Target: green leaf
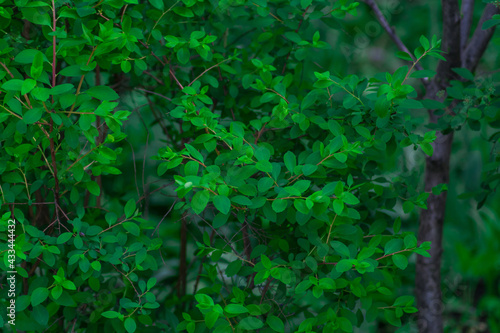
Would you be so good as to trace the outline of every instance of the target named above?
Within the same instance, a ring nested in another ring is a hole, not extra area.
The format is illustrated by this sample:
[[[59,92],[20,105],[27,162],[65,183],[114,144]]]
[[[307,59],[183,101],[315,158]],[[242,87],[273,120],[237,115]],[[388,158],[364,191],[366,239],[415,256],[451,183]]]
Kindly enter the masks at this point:
[[[381,118],[382,118],[386,117],[389,113],[390,109],[390,103],[387,99],[386,95],[382,95],[380,96],[379,96],[375,104],[375,111],[377,115]]]
[[[238,314],[247,313],[249,312],[247,308],[245,306],[238,304],[228,304],[224,309],[227,313],[234,314]]]
[[[397,317],[396,316],[394,310],[391,309],[391,310],[384,309],[384,313],[385,317],[389,324],[394,325],[392,326],[400,327],[401,325],[401,319]]]
[[[208,190],[203,190],[195,193],[191,201],[191,207],[196,214],[199,214],[204,210],[208,203],[210,196],[210,194]]]
[[[261,328],[265,325],[263,323],[260,319],[253,317],[246,317],[239,322],[238,327],[239,328],[245,330],[253,331]]]
[[[51,290],[51,294],[54,299],[57,300],[62,294],[63,290],[61,286],[57,285]]]
[[[393,239],[387,242],[384,248],[384,253],[385,255],[389,254],[394,253],[401,250],[403,246],[403,242],[401,239],[397,238],[398,239]]]
[[[49,318],[49,313],[45,307],[41,305],[40,305],[33,308],[32,315],[36,322],[42,325],[47,325]]]
[[[314,272],[318,271],[317,270],[317,262],[313,257],[309,256],[305,258],[305,261],[306,265]]]
[[[401,51],[398,51],[396,54],[397,57],[402,59],[405,60],[409,61],[413,61],[413,60],[409,54],[405,52]]]
[[[240,270],[242,266],[242,261],[240,260],[236,260],[228,264],[227,268],[226,266],[225,274],[229,277],[231,277],[237,274]]]
[[[213,200],[214,206],[223,214],[228,214],[230,210],[231,206],[231,204],[230,200],[226,196],[218,195],[213,198]]]
[[[259,171],[268,172],[272,172],[272,165],[270,162],[266,161],[258,161],[255,166]]]
[[[266,269],[270,269],[272,267],[272,263],[270,259],[264,254],[262,254],[261,257],[261,261],[263,265]]]
[[[194,15],[191,9],[184,7],[174,7],[173,11],[177,14],[181,16],[191,18],[189,17],[194,17]]]
[[[269,316],[268,315],[266,322],[269,326],[272,329],[277,332],[284,332],[284,325],[283,321],[279,318],[273,315]]]
[[[190,58],[190,50],[185,47],[181,48],[177,51],[177,58],[181,64],[186,64],[189,62]]]
[[[101,269],[101,264],[100,262],[96,260],[97,261],[93,261],[91,264],[91,267],[96,271],[100,271]]]
[[[288,202],[286,199],[282,199],[276,198],[272,203],[272,209],[277,213],[283,212],[287,207]]]
[[[22,80],[16,79],[12,79],[6,82],[2,85],[2,89],[6,90],[7,91],[21,91],[23,84],[24,81]]]
[[[100,194],[100,188],[98,184],[94,181],[90,181],[85,184],[88,190],[91,194],[95,196],[99,196]]]
[[[195,295],[195,297],[196,301],[202,305],[213,306],[214,304],[214,302],[212,298],[205,294],[199,293]]]
[[[37,107],[39,108],[33,108],[28,110],[23,116],[23,121],[27,124],[32,124],[36,122],[41,119],[42,115],[44,111],[43,108]]]
[[[120,315],[121,314],[115,311],[107,311],[105,312],[104,312],[100,315],[106,318],[110,318],[110,319],[114,318],[118,318]]]
[[[135,321],[132,317],[128,317],[124,322],[124,326],[126,330],[128,333],[132,333],[136,331],[136,323]]]
[[[62,287],[69,290],[76,290],[76,286],[75,285],[72,281],[68,280],[66,280],[62,283]]]
[[[395,265],[399,268],[403,270],[408,266],[408,260],[406,256],[402,254],[396,254],[392,256],[392,260]]]
[[[399,233],[401,226],[401,218],[399,217],[395,219],[393,226],[393,230],[395,234],[398,233]]]
[[[417,246],[417,240],[415,236],[416,235],[411,234],[407,234],[409,235],[405,236],[404,241],[405,247],[406,249],[413,248]]]
[[[423,35],[421,35],[419,40],[422,46],[425,50],[429,50],[430,46],[429,40]]]
[[[258,184],[258,188],[259,192],[264,193],[268,191],[274,184],[274,182],[272,178],[266,177],[262,177],[264,178],[259,179]]]
[[[353,332],[353,328],[352,324],[348,318],[342,317],[338,317],[337,319],[337,323],[338,323],[340,327],[343,332]]]
[[[136,204],[134,199],[129,199],[126,204],[124,208],[124,212],[127,219],[133,215],[136,209]]]
[[[38,287],[40,288],[36,288],[32,293],[31,298],[31,303],[33,307],[34,307],[40,304],[44,301],[46,300],[49,295],[49,292],[47,288],[43,287]]]
[[[254,156],[256,157],[258,161],[269,161],[271,155],[268,149],[264,147],[258,147],[254,152]]]
[[[495,26],[499,24],[500,24],[500,19],[491,19],[486,21],[485,21],[482,26],[482,30],[486,30]]]
[[[453,71],[464,78],[470,81],[474,81],[474,76],[468,69],[464,68],[452,68]]]
[[[76,89],[75,88],[72,84],[66,83],[68,84],[61,84],[54,87],[50,89],[50,95],[59,95],[64,94],[70,92],[71,92]]]
[[[205,315],[205,323],[209,329],[213,328],[216,322],[219,317],[219,313],[215,311],[211,311]]]
[[[37,52],[34,56],[30,71],[30,74],[33,79],[36,80],[40,77],[43,71],[43,55],[41,52]]]
[[[68,241],[73,235],[74,234],[70,232],[66,232],[58,236],[58,237],[56,241],[57,244],[62,244]]]
[[[71,65],[62,69],[58,74],[59,75],[70,77],[80,77],[80,76],[85,74],[85,72],[81,70],[81,66],[79,65]]]
[[[420,109],[424,108],[423,104],[419,101],[412,99],[405,99],[398,105],[402,108],[413,109]]]
[[[303,174],[306,176],[308,176],[314,173],[318,168],[318,166],[313,164],[305,164],[302,169]]]
[[[414,203],[408,200],[403,203],[403,211],[407,214],[413,211],[415,205],[414,204]]]
[[[29,93],[36,85],[36,81],[28,78],[29,79],[24,80],[21,90],[21,94],[23,95]]]
[[[185,144],[186,149],[187,149],[191,156],[198,160],[199,161],[204,162],[204,158],[203,157],[194,147],[189,144]]]
[[[250,206],[253,204],[251,200],[248,197],[240,195],[235,196],[231,197],[231,201],[237,204],[245,206]]]
[[[119,96],[113,89],[108,86],[94,86],[92,87],[86,91],[89,95],[99,100],[104,100],[108,101],[115,100],[119,98]]]
[[[44,58],[47,60],[47,59],[40,50],[32,49],[27,49],[20,52],[15,56],[14,60],[19,63],[24,64],[32,64],[37,56]]]
[[[377,291],[384,295],[392,295],[392,291],[389,289],[385,287],[381,287],[377,289]]]
[[[343,259],[339,261],[335,267],[337,271],[337,272],[342,273],[351,270],[353,266],[353,261],[349,259]]]
[[[336,153],[335,155],[334,153],[335,160],[336,158],[339,162],[344,163],[347,161],[347,154],[345,153]]]
[[[154,7],[159,10],[163,12],[164,10],[164,5],[163,0],[149,0],[149,1],[153,7]]]
[[[418,70],[420,71],[416,71],[411,74],[410,77],[415,78],[431,78],[436,75],[436,72],[432,70]]]
[[[350,258],[350,252],[348,248],[345,244],[338,241],[333,241],[329,243],[331,244],[331,245],[334,250],[341,255],[347,258]]]
[[[343,202],[350,205],[355,205],[360,203],[360,200],[355,196],[352,193],[348,192],[344,192],[342,198]]]
[[[305,292],[306,290],[312,286],[312,283],[308,280],[304,280],[299,283],[295,289],[295,293],[297,294],[301,294]]]
[[[305,110],[315,103],[318,97],[318,94],[316,90],[312,90],[305,96],[301,103],[301,109],[302,111]]]
[[[137,237],[138,237],[140,233],[140,229],[138,225],[136,223],[130,222],[124,222],[123,225],[124,229],[129,232],[133,235]]]

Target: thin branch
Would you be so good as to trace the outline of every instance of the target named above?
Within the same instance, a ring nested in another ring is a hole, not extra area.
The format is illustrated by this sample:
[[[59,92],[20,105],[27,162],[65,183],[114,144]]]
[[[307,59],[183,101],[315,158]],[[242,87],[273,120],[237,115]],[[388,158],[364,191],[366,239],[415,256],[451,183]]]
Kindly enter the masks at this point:
[[[147,71],[143,71],[143,73],[151,77],[157,82],[161,85],[164,85],[165,84],[162,80],[158,78],[154,75],[151,73]]]
[[[415,63],[416,60],[413,55],[397,35],[386,19],[374,0],[364,0],[367,5],[373,10],[376,17],[379,22],[394,42],[399,49],[404,52],[408,53]],[[415,67],[419,70],[423,69],[420,64],[417,63]],[[422,82],[426,83],[425,81]]]
[[[171,98],[168,97],[155,92],[151,91],[141,88],[138,87],[134,89],[137,90],[141,91],[158,96],[165,99],[169,101],[171,101]]]
[[[221,64],[231,59],[228,58],[212,66],[205,70],[192,81],[188,86],[190,86],[196,81],[200,78],[206,73],[212,69],[219,66]]]
[[[482,15],[480,20],[470,41],[463,52],[462,59],[462,67],[466,68],[473,72],[477,66],[481,58],[485,51],[487,46],[495,31],[495,27],[486,30],[482,30],[482,26],[484,22],[492,18],[493,15],[500,13],[500,9],[492,4],[488,4],[485,8]]]
[[[470,31],[472,24],[474,9],[474,0],[463,0],[461,7],[461,12],[462,16],[460,28],[460,39],[462,52],[466,47],[470,33]]]

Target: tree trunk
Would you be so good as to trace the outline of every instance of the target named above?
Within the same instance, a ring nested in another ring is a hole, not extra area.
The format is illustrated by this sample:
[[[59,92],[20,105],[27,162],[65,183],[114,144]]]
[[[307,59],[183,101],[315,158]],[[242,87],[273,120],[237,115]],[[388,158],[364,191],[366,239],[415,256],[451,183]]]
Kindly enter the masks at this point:
[[[416,291],[417,305],[419,310],[418,321],[419,333],[443,333],[442,313],[444,308],[441,291],[441,265],[443,225],[446,208],[446,191],[436,196],[431,193],[427,201],[428,209],[421,212],[418,236],[419,243],[426,241],[431,241],[430,258],[418,256],[416,266]],[[437,73],[433,81],[429,84],[425,98],[438,99],[437,93],[446,88],[451,80],[458,79],[452,68],[463,67],[474,71],[488,44],[493,34],[495,29],[482,30],[482,24],[500,10],[493,5],[487,5],[472,37],[469,40],[470,24],[473,15],[471,1],[463,1],[462,6],[462,15],[467,22],[461,21],[458,0],[442,0],[443,14],[443,37],[442,49],[447,52],[446,56],[447,62],[440,61],[437,69]],[[430,192],[433,187],[449,181],[449,175],[451,148],[453,139],[453,132],[446,135],[436,132],[437,138],[433,144],[434,152],[432,156],[426,158],[425,185],[425,191]],[[438,119],[431,109],[430,114],[430,123],[436,123]],[[447,111],[452,113],[454,106],[458,103],[454,101]]]

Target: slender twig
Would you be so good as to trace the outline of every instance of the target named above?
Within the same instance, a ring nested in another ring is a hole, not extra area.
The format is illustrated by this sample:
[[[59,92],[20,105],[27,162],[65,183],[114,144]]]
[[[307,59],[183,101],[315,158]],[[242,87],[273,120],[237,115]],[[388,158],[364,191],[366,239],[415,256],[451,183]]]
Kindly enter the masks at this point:
[[[304,11],[302,15],[301,21],[300,21],[296,30],[295,31],[296,34],[299,30],[303,22],[308,9],[309,9],[310,6],[307,6]],[[287,55],[285,62],[282,69],[282,74],[283,76],[286,70],[287,63],[290,56],[292,50],[290,50]],[[293,50],[293,47],[292,48]]]
[[[55,211],[56,219],[60,224],[59,211],[59,194],[60,190],[59,185],[57,165],[56,161],[55,146],[53,137],[50,137],[49,141],[50,143],[50,151],[52,162],[52,167],[55,184],[53,193],[54,195]],[[56,85],[56,38],[55,34],[56,28],[56,13],[55,2],[56,1],[52,0],[52,15],[53,19],[52,26],[52,31],[54,32],[53,41],[53,52],[52,75],[52,87],[54,88]],[[52,134],[54,126],[52,117],[50,123],[50,133]]]
[[[154,75],[148,71],[143,71],[143,73],[151,77],[157,82],[161,85],[164,85],[165,84],[162,80],[158,78]]]
[[[137,88],[134,89],[137,90],[141,91],[158,96],[165,99],[169,101],[171,101],[171,98],[168,97],[152,91],[137,87]]]
[[[193,80],[188,86],[190,86],[201,77],[207,72],[213,68],[217,67],[221,64],[231,59],[226,59],[210,67],[204,71]]]
[[[415,62],[416,60],[413,55],[401,40],[393,29],[389,24],[385,17],[377,5],[374,0],[364,0],[367,5],[372,9],[377,19],[387,33],[401,51],[406,52]],[[423,69],[418,63],[415,67],[419,70]],[[422,80],[425,84],[427,80]]]

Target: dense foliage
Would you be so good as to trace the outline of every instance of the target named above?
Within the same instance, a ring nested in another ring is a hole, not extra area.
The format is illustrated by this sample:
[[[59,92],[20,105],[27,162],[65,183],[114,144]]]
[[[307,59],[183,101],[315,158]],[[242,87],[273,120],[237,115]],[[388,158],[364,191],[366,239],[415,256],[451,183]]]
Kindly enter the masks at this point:
[[[451,131],[466,125],[477,131],[488,122],[499,127],[498,91],[485,79],[479,81],[465,68],[456,68],[457,78],[438,100],[417,98],[418,79],[431,80],[435,73],[432,69],[417,70],[423,58],[445,59],[438,36],[421,36],[413,53],[397,53],[408,65],[369,77],[341,74],[313,65],[318,51],[336,52],[322,37],[320,23],[334,30],[346,16],[355,15],[359,3],[347,0],[329,1],[152,0],[51,1],[3,0],[0,28],[7,33],[0,40],[0,132],[0,156],[2,219],[1,272],[10,270],[8,219],[16,220],[16,329],[25,331],[128,332],[170,331],[207,332],[352,332],[355,327],[368,327],[366,322],[381,321],[398,328],[416,309],[413,296],[395,292],[401,284],[400,272],[407,268],[411,254],[428,256],[429,242],[418,242],[413,232],[401,230],[402,216],[425,206],[429,193],[398,162],[405,146],[431,156],[437,131]],[[136,155],[147,153],[130,151],[124,128],[132,112],[143,115],[156,130],[141,143],[158,150],[150,159],[156,163],[158,181],[145,186],[143,169],[141,194],[134,186]],[[485,172],[483,190],[474,194],[485,200],[498,184],[498,157]],[[157,200],[157,194],[176,196],[160,218],[147,218],[147,202]],[[443,109],[439,123],[428,129],[413,110]],[[168,224],[180,225],[179,241],[173,241]],[[166,279],[163,269],[177,270],[176,279]],[[435,195],[448,188],[445,183],[431,189]],[[121,167],[126,159],[131,160],[134,170]],[[121,184],[130,191],[119,191],[111,184]],[[497,133],[488,138],[494,143],[500,138]],[[499,23],[496,18],[485,29]],[[2,314],[3,325],[10,319]]]

